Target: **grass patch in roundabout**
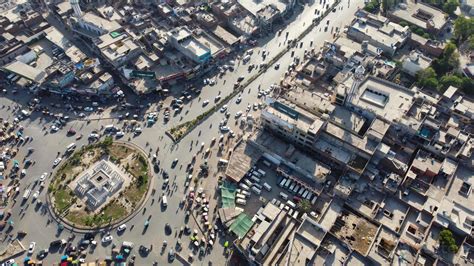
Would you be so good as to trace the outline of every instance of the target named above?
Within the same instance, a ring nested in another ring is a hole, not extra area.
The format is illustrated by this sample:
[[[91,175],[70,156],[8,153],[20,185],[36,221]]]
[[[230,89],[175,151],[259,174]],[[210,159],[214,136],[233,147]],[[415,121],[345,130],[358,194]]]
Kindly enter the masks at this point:
[[[48,191],[53,211],[66,222],[76,228],[98,228],[121,220],[135,211],[148,191],[149,183],[149,163],[145,154],[140,150],[130,145],[113,141],[110,136],[103,141],[83,147],[64,160],[54,175]],[[91,207],[91,195],[97,195],[101,193],[89,193],[91,190],[81,193],[78,185],[86,173],[90,173],[87,184],[99,184],[95,186],[86,186],[85,190],[102,186],[104,181],[114,183],[112,178],[117,172],[120,177],[120,185],[106,196],[104,201],[99,205]],[[103,172],[96,170],[96,166],[105,161],[107,166]],[[109,169],[115,170],[109,172]]]

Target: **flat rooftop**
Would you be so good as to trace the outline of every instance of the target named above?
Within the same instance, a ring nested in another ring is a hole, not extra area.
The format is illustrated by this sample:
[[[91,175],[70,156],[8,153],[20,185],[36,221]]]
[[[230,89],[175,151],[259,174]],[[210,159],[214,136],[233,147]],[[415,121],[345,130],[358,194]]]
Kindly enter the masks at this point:
[[[122,27],[117,21],[105,19],[91,12],[87,12],[83,14],[83,20],[87,22],[97,26],[109,32],[115,31],[121,28]]]
[[[446,21],[447,14],[440,10],[423,3],[419,2],[415,3],[414,1],[407,1],[398,5],[395,9],[390,11],[391,14],[397,17],[424,29],[427,29],[427,23],[432,24],[433,27],[438,30],[442,28],[446,24],[447,20]]]
[[[247,144],[245,140],[238,143],[233,152],[229,160],[229,163],[226,169],[225,173],[226,177],[236,182],[240,182],[240,181],[245,175],[248,171],[257,161],[261,157],[262,153],[257,149],[252,146]]]
[[[368,36],[372,39],[388,47],[399,47],[401,42],[407,37],[399,33],[396,29],[398,29],[397,24],[390,22],[387,24],[380,27],[373,26],[373,25],[366,22],[365,18],[359,18],[350,26],[354,29],[358,31],[363,33]]]
[[[308,110],[306,112],[312,115],[307,116],[314,116],[313,112],[322,113],[330,113],[334,110],[334,106],[331,102],[331,95],[326,92],[317,91],[313,91],[305,89],[298,87],[294,87],[286,93],[283,97],[289,101],[303,108],[300,109]]]
[[[414,92],[396,84],[374,77],[368,77],[360,84],[355,96],[352,101],[353,104],[363,109],[371,111],[380,117],[390,122],[401,119],[408,111],[412,105],[414,97]]]
[[[266,6],[271,5],[275,7],[279,12],[283,12],[287,9],[288,1],[280,0],[237,0],[238,3],[247,10],[255,16],[263,9],[265,9]]]

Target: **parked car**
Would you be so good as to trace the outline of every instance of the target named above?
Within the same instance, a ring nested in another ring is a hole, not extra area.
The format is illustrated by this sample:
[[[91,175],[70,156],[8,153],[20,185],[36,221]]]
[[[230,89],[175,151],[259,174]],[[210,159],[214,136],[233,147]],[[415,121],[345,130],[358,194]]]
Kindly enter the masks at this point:
[[[29,244],[28,253],[28,254],[32,254],[34,251],[36,246],[36,242],[32,242]]]
[[[59,157],[55,159],[53,163],[53,165],[54,167],[58,165],[59,165],[62,160],[62,159],[63,158]]]

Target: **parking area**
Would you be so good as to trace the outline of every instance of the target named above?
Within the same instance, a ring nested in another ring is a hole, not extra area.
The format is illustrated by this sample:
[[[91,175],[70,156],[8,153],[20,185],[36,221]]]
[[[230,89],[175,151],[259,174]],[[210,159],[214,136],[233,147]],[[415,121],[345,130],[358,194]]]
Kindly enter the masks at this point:
[[[293,209],[298,209],[298,202],[305,199],[309,202],[310,211],[316,211],[317,192],[313,191],[309,186],[307,186],[296,177],[289,175],[285,175],[278,167],[261,157],[254,166],[250,168],[245,177],[239,183],[239,187],[237,191],[236,206],[243,208],[246,214],[253,216],[263,206],[268,202],[273,201],[277,204],[291,202],[288,206],[294,205]],[[245,200],[245,205],[239,203],[239,194],[246,195]]]

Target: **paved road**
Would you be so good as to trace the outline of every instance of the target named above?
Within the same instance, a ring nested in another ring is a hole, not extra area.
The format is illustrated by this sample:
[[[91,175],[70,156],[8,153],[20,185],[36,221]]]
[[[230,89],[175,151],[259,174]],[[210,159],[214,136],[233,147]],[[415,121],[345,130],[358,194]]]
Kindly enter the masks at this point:
[[[160,249],[162,241],[166,239],[170,243],[175,243],[174,234],[165,237],[164,226],[166,222],[178,228],[183,224],[184,213],[178,210],[178,205],[183,196],[184,172],[184,166],[190,161],[192,156],[198,150],[197,144],[203,142],[208,146],[212,138],[221,135],[218,131],[218,123],[223,117],[222,113],[216,112],[182,140],[179,144],[173,145],[170,139],[164,136],[164,128],[177,124],[179,116],[166,125],[159,123],[150,128],[145,129],[141,135],[135,138],[130,135],[125,135],[124,141],[130,136],[132,142],[148,150],[147,141],[154,150],[159,147],[159,156],[162,166],[168,170],[172,181],[175,176],[178,188],[168,199],[169,205],[166,212],[162,213],[159,206],[158,198],[161,194],[162,178],[157,176],[155,202],[151,205],[152,198],[148,200],[145,215],[139,214],[129,222],[129,226],[126,233],[119,237],[113,232],[114,242],[118,244],[124,240],[146,245],[153,244],[154,250],[148,257],[142,258],[137,255],[137,261],[139,265],[150,265],[152,261],[166,262],[166,255],[160,256]],[[28,169],[27,175],[21,182],[22,191],[33,182],[33,180],[44,172],[52,172],[51,166],[58,152],[63,152],[69,143],[75,142],[79,145],[86,144],[86,137],[79,141],[65,136],[65,130],[54,134],[45,134],[42,130],[44,122],[39,121],[38,117],[33,116],[30,120],[24,122],[25,128],[25,135],[32,136],[35,140],[24,147],[32,147],[36,150],[31,157],[36,163]],[[18,201],[13,209],[13,218],[15,222],[15,227],[14,231],[28,229],[29,233],[23,241],[27,246],[30,241],[37,241],[37,251],[48,246],[50,241],[54,239],[57,232],[57,224],[47,222],[47,215],[42,215],[40,210],[33,211],[34,207],[30,199],[24,208],[28,208],[23,217],[19,214],[20,210]],[[289,53],[281,58],[280,62],[281,66],[278,71],[271,68],[257,79],[250,86],[250,93],[247,89],[242,95],[242,100],[241,104],[235,104],[235,99],[228,104],[231,115],[228,125],[236,132],[240,132],[234,123],[233,115],[240,110],[244,111],[247,105],[257,102],[257,87],[264,89],[279,81],[287,66],[293,60]],[[265,46],[261,48],[270,51],[270,58],[282,48],[286,30],[290,34],[289,38],[295,38],[303,28],[303,23],[311,21],[318,3],[311,7],[307,7],[299,17],[285,29],[280,37],[276,36]],[[326,25],[326,20],[330,20],[329,26],[342,28],[357,9],[357,5],[362,6],[362,0],[352,1],[348,8],[348,1],[344,1],[338,6],[344,8],[329,15],[320,25]],[[224,76],[227,81],[224,86],[222,80],[215,86],[205,88],[201,96],[202,100],[207,98],[212,100],[220,89],[222,94],[230,93],[233,81],[239,76],[247,73],[247,66],[239,66],[234,73]],[[310,49],[309,44],[312,40],[314,48],[318,49],[324,41],[332,38],[331,31],[325,32],[318,26],[303,39],[303,48],[297,48],[294,54],[302,58],[304,49]],[[104,125],[112,123],[119,124],[118,121],[106,121],[96,120],[88,124],[81,121],[70,122],[65,128],[73,127],[86,136],[94,129],[99,129]],[[183,121],[187,121],[202,112],[201,103],[196,98],[190,105],[185,107],[183,111]],[[222,260],[223,249],[222,245],[215,245],[213,252],[196,263],[202,265]],[[110,254],[111,248],[100,245],[88,256],[88,260],[94,260]],[[144,222],[151,213],[151,223],[144,238],[142,231]],[[58,259],[60,254],[50,254],[43,262],[50,264]],[[1,97],[0,105],[16,105],[7,97]],[[258,64],[261,58],[256,48],[251,61]],[[179,158],[178,166],[175,170],[170,169],[171,162],[175,158]],[[6,118],[12,115],[5,109],[0,109],[0,117]],[[209,162],[214,172],[217,158],[212,156]],[[65,238],[71,233],[64,231],[57,238]],[[26,149],[22,148],[18,158],[22,158]],[[39,197],[44,203],[45,192]],[[129,230],[132,224],[136,225],[133,230]],[[194,146],[190,152],[191,142]],[[186,239],[184,247],[188,246]],[[15,101],[20,102],[16,97]],[[79,235],[76,240],[80,239]]]

